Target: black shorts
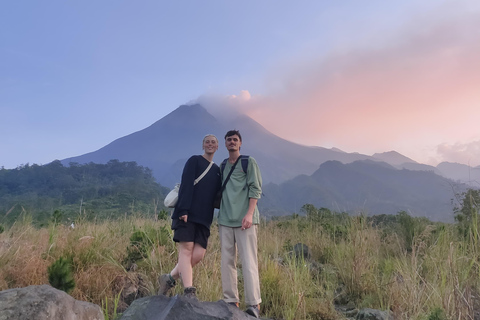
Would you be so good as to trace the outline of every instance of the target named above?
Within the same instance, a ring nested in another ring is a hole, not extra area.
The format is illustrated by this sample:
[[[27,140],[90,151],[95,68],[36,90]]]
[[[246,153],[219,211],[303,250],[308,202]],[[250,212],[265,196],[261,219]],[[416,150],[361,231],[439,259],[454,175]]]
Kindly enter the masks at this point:
[[[175,227],[173,239],[176,242],[193,242],[198,244],[206,249],[208,243],[208,239],[210,235],[210,230],[203,225],[188,221],[186,223],[180,220],[175,223]]]

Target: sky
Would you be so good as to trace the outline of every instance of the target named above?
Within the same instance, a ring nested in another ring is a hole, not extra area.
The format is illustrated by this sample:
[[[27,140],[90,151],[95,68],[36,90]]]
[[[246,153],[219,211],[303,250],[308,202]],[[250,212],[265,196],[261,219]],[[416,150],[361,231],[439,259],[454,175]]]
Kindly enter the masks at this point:
[[[480,2],[476,0],[444,1],[440,0],[344,1],[309,0],[295,1],[270,0],[218,1],[152,1],[93,0],[71,1],[0,1],[0,168],[12,169],[25,164],[42,164],[95,151],[116,139],[148,127],[183,104],[200,103],[218,117],[240,112],[246,113],[274,134],[297,143],[371,155],[394,150],[418,162],[433,165],[445,161],[480,166]]]

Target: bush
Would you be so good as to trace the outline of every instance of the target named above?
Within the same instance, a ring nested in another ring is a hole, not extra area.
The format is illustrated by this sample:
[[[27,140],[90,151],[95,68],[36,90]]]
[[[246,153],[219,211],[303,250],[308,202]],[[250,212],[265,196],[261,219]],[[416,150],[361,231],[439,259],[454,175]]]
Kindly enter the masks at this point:
[[[150,227],[145,228],[145,230],[138,230],[134,231],[130,237],[130,243],[127,249],[127,257],[125,262],[128,264],[137,262],[144,259],[148,257],[150,253],[155,246],[160,246],[171,245],[171,237],[169,229],[165,226],[162,226],[159,230]]]
[[[61,257],[51,265],[49,266],[47,271],[48,273],[48,279],[50,284],[55,288],[64,291],[68,293],[74,289],[75,285],[74,276],[72,270],[72,264],[69,259],[65,259]]]
[[[169,216],[168,211],[164,209],[162,210],[158,213],[158,220],[167,220],[167,219]]]

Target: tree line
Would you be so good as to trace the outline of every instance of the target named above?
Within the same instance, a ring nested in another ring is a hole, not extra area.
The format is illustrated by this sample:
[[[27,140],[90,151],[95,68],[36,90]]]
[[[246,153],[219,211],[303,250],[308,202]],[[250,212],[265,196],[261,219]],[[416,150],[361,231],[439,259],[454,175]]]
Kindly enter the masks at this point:
[[[55,219],[59,219],[59,213],[62,220],[73,221],[80,216],[86,218],[107,218],[139,212],[155,214],[163,208],[162,201],[168,189],[160,185],[155,181],[151,169],[139,165],[135,162],[121,162],[117,160],[112,160],[105,164],[90,163],[86,164],[71,163],[67,167],[57,160],[47,165],[28,164],[12,169],[0,168],[0,223],[11,224],[21,216],[29,216],[37,225],[43,225],[51,219],[55,211],[57,211]]]

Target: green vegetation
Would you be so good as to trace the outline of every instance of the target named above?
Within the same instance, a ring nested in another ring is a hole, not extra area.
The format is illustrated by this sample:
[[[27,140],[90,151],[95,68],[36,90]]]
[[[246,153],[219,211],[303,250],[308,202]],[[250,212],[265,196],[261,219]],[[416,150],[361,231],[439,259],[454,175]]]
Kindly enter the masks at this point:
[[[459,233],[465,237],[469,237],[472,233],[476,236],[478,236],[478,216],[480,205],[480,190],[470,189],[465,192],[459,195],[460,199],[460,207],[456,207],[454,210],[456,214],[455,217],[455,221],[457,222]]]
[[[64,167],[58,160],[44,166],[34,165],[26,165],[13,170],[0,169],[0,223],[11,225],[23,215],[31,215],[36,226],[45,226],[49,223],[59,224],[66,223],[70,224],[80,219],[88,220],[112,218],[141,212],[147,215],[157,215],[164,206],[159,204],[168,190],[155,182],[150,169],[138,165],[134,162],[120,162],[116,160],[112,160],[105,164],[97,164],[91,163],[83,165],[71,163],[69,167]]]
[[[261,313],[265,318],[306,320],[323,319],[346,319],[345,314],[336,310],[370,308],[389,311],[398,319],[438,320],[461,319],[474,319],[480,312],[480,261],[478,223],[477,191],[472,190],[460,196],[456,215],[468,215],[468,219],[458,219],[455,224],[436,223],[401,212],[395,215],[363,216],[352,216],[305,204],[301,213],[262,221],[259,231],[259,263],[262,297]],[[160,219],[158,211],[156,215],[133,214],[114,219],[94,220],[77,220],[74,230],[63,224],[55,224],[55,219],[40,229],[34,226],[35,222],[27,212],[23,214],[0,234],[0,290],[48,283],[54,273],[58,283],[68,283],[72,278],[76,286],[69,293],[76,299],[92,302],[103,307],[106,319],[115,319],[122,311],[121,306],[125,304],[124,288],[127,280],[141,279],[141,287],[147,295],[154,295],[158,289],[157,276],[173,269],[178,258],[170,227],[171,219]],[[218,301],[222,296],[220,277],[220,246],[217,227],[214,222],[205,259],[194,270],[194,283],[197,287],[199,299],[205,301]],[[308,248],[308,254],[296,252],[299,247]],[[180,285],[175,287],[174,294],[180,294],[183,290]],[[240,275],[239,282],[241,296],[243,283]],[[63,210],[56,214],[57,218],[63,214]],[[308,247],[298,246],[300,242]]]
[[[68,293],[72,291],[75,286],[75,282],[74,277],[71,266],[72,263],[67,259],[61,257],[54,262],[51,266],[49,266],[47,270],[48,274],[48,280],[51,285],[55,288],[64,291]]]

